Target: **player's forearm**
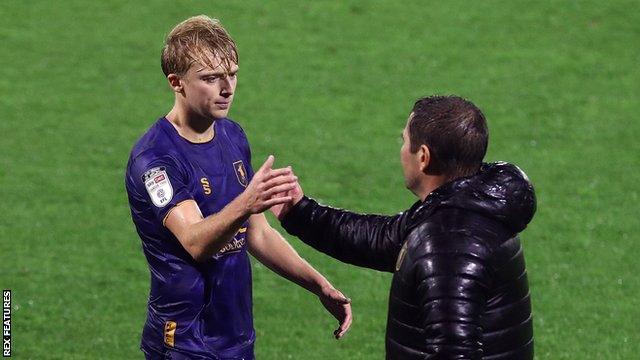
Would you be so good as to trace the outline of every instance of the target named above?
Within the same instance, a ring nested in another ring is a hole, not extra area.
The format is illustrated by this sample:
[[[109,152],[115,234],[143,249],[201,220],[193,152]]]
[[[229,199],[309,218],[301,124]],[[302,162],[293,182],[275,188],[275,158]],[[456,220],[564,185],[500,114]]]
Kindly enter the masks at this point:
[[[250,212],[245,207],[243,203],[242,196],[239,196],[220,211],[205,218],[201,221],[192,225],[189,229],[188,239],[186,241],[189,252],[196,261],[203,261],[208,259],[222,249],[234,236],[250,216]]]
[[[251,249],[252,254],[262,263],[274,272],[313,293],[319,295],[322,289],[328,287],[332,287],[328,280],[310,265],[307,261],[300,257],[293,247],[273,228],[264,231],[262,239],[255,241]]]

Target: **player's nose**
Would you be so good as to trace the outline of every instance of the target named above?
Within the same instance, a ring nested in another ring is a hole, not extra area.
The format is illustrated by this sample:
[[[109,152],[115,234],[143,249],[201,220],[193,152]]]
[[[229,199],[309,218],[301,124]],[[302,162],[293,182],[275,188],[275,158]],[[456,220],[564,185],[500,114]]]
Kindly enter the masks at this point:
[[[229,77],[224,77],[222,82],[221,93],[220,91],[221,96],[228,98],[229,97],[234,94],[233,93],[233,88],[230,80]]]

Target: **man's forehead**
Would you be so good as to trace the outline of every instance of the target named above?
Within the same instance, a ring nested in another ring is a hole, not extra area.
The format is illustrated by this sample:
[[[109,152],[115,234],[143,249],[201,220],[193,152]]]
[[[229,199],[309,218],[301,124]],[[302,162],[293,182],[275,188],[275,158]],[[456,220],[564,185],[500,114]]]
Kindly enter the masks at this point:
[[[409,115],[405,123],[405,129],[410,124],[412,119],[414,115],[414,114],[413,110]]]
[[[200,63],[195,64],[195,68],[197,73],[208,72],[217,73],[224,74],[222,73],[232,72],[236,71],[239,67],[238,65],[232,62],[230,64],[230,68],[228,69],[225,67],[223,63],[219,62],[215,63],[213,69],[211,66],[202,64]]]
[[[200,59],[195,59],[191,67],[196,73],[209,72],[217,74],[223,74],[229,72],[234,72],[238,70],[238,66],[233,60],[229,59],[222,60],[217,54],[207,53],[209,54],[201,54]]]

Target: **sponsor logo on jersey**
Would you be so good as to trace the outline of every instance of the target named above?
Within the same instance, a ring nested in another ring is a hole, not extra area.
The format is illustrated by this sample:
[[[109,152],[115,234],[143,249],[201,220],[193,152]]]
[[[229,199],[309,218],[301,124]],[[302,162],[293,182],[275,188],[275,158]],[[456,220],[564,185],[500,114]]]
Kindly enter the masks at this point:
[[[166,167],[156,167],[149,170],[143,174],[142,179],[145,185],[147,191],[153,203],[157,207],[164,207],[170,202],[173,196],[173,189],[166,171]]]
[[[240,160],[233,163],[234,169],[238,180],[241,185],[245,187],[248,185],[248,175],[246,171],[246,169],[242,160]]]
[[[246,234],[247,228],[242,226],[234,236],[235,237],[215,255],[216,259],[225,254],[229,254],[234,253],[241,251],[244,246],[246,242]]]

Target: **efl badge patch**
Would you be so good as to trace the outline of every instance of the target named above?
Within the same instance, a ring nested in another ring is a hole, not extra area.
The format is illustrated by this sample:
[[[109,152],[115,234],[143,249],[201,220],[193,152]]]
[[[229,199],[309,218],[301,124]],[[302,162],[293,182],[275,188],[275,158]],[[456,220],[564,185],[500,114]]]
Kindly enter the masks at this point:
[[[238,180],[241,185],[245,187],[248,185],[248,181],[247,174],[245,167],[242,160],[240,160],[233,163],[234,169]]]
[[[168,177],[165,167],[157,167],[149,170],[143,175],[142,179],[153,203],[157,207],[164,207],[171,201],[173,194],[173,189]]]

